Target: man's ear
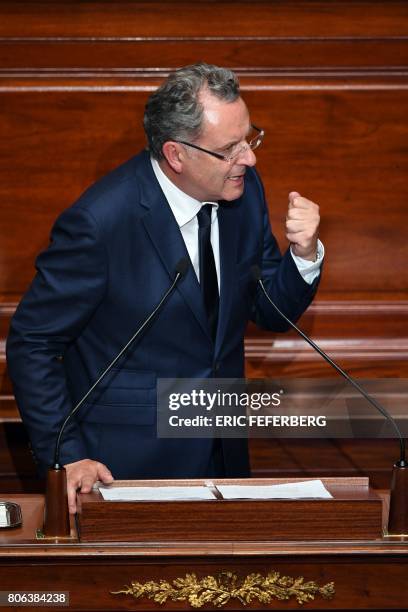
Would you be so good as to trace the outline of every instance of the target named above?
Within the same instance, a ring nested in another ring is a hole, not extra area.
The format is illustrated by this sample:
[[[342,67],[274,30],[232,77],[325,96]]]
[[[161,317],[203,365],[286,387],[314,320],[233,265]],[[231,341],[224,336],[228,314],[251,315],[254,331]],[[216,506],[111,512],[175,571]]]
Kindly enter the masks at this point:
[[[167,162],[174,172],[181,174],[183,166],[184,152],[182,148],[179,144],[172,141],[168,141],[163,144],[162,152]]]

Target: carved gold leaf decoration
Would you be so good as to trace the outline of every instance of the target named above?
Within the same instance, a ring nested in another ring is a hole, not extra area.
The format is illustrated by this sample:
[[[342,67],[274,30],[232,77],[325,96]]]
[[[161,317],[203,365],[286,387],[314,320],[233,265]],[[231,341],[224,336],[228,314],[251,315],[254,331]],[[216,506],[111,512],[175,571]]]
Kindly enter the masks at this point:
[[[194,608],[200,608],[207,604],[219,607],[223,606],[231,600],[239,600],[244,606],[255,600],[263,604],[270,604],[273,599],[282,600],[287,600],[294,597],[300,605],[314,599],[317,594],[326,599],[330,599],[335,595],[334,583],[331,582],[320,588],[316,582],[311,581],[305,582],[303,577],[294,578],[287,576],[281,576],[279,572],[270,572],[266,576],[259,573],[252,573],[241,579],[234,573],[227,571],[220,573],[216,576],[208,576],[198,579],[195,573],[186,574],[184,578],[175,578],[171,583],[165,580],[156,581],[150,581],[143,583],[133,581],[122,589],[111,593],[115,595],[123,594],[132,596],[136,599],[146,597],[162,605],[169,601],[186,601]]]

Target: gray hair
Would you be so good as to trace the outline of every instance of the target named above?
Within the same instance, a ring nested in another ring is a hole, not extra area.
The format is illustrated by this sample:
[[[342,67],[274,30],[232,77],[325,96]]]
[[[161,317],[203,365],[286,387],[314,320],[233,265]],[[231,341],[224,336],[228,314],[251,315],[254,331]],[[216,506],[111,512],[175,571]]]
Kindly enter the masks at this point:
[[[235,101],[240,95],[238,78],[234,72],[228,69],[204,63],[197,63],[179,69],[170,74],[164,82],[149,98],[145,107],[144,122],[144,127],[150,151],[153,157],[158,160],[163,159],[162,147],[167,140],[194,140],[199,136],[202,124],[203,106],[199,100],[199,94],[205,88],[218,98],[230,102]]]

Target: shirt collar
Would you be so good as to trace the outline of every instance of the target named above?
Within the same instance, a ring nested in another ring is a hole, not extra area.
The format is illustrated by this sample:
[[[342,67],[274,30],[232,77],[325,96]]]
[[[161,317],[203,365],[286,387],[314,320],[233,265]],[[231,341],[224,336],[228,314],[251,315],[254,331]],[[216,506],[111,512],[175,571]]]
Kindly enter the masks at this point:
[[[151,157],[151,162],[154,173],[165,196],[168,202],[176,220],[180,228],[187,224],[197,215],[203,204],[212,204],[217,210],[218,206],[218,202],[201,202],[193,198],[178,188],[165,174],[161,168],[157,160]]]

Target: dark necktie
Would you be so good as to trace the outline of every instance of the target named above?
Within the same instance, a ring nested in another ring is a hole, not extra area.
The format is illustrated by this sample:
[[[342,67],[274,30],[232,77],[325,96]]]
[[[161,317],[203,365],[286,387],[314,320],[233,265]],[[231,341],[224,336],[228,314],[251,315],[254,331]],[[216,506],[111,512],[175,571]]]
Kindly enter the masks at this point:
[[[200,283],[204,299],[205,307],[213,340],[215,341],[216,336],[218,319],[219,299],[217,276],[213,251],[211,243],[211,220],[212,204],[204,204],[197,215],[199,227],[198,231]]]

